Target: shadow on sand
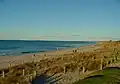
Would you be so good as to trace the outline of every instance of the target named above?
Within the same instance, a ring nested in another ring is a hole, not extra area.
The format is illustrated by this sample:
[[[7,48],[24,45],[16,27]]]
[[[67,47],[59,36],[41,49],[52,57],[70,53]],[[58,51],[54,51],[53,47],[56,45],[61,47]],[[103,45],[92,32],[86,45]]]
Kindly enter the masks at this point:
[[[36,78],[32,80],[32,84],[56,84],[56,82],[62,79],[61,76],[62,75],[56,76],[54,77],[55,74],[54,74],[50,76],[44,75],[46,74],[42,74],[36,77]]]

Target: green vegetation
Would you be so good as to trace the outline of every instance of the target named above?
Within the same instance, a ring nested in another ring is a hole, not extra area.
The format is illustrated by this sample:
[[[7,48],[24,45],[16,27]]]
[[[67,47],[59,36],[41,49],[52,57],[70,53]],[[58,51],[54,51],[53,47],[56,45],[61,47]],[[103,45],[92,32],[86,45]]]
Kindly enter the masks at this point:
[[[89,74],[89,77],[84,78],[86,79],[80,80],[74,83],[75,84],[120,84],[120,68],[114,67],[115,68],[110,67],[112,68],[107,68],[101,71],[96,72],[91,74],[91,77]]]

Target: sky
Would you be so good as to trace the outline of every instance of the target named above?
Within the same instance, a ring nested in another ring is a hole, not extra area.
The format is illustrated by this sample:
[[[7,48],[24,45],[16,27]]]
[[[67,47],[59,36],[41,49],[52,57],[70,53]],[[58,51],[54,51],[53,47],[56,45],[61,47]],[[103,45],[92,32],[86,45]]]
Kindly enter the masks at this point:
[[[110,39],[115,40],[119,40],[120,38],[120,0],[0,0],[0,39],[3,40],[108,40]]]

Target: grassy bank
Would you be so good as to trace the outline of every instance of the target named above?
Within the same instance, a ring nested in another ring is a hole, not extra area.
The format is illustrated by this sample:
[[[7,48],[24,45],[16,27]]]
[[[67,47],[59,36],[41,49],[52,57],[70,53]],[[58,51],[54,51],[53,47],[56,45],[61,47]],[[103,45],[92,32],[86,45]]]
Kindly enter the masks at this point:
[[[105,68],[104,70],[93,73],[89,75],[89,76],[82,80],[80,80],[74,83],[75,84],[120,84],[120,68],[114,67],[115,68],[112,67],[110,68]]]

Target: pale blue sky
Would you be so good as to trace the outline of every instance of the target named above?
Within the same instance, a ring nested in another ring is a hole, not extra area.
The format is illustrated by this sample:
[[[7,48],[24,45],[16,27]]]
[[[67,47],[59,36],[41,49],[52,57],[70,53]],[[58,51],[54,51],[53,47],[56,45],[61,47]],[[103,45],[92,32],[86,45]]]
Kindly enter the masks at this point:
[[[42,40],[40,39],[49,40],[96,40],[115,39],[119,39],[120,37],[120,1],[118,0],[0,0],[0,39],[33,39]]]

